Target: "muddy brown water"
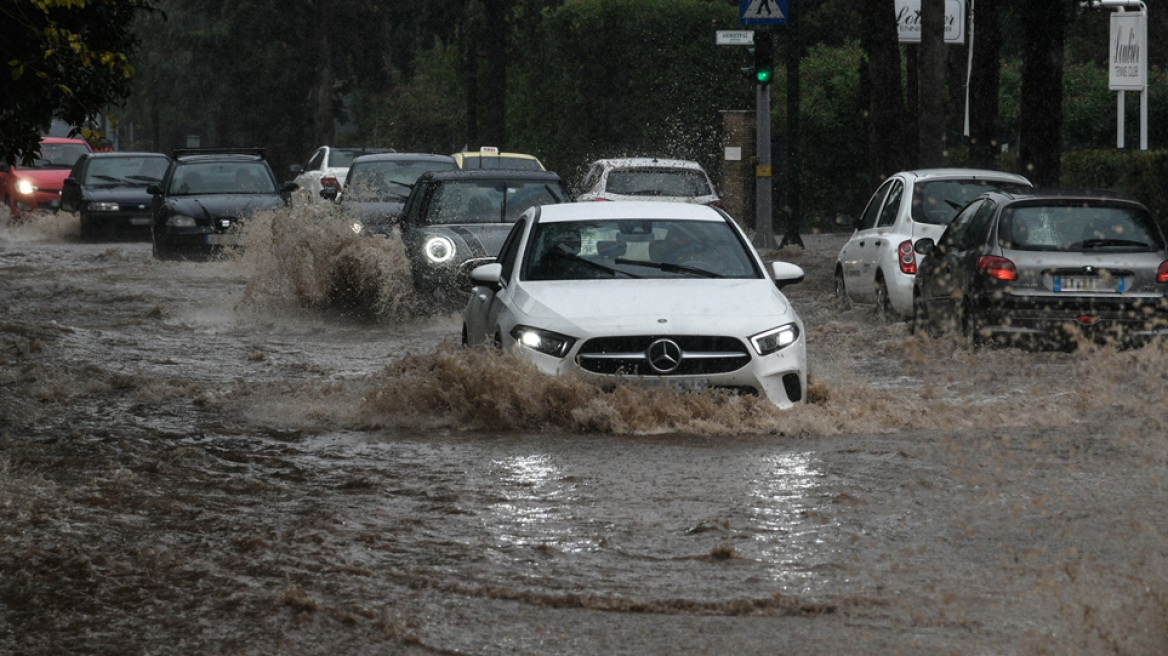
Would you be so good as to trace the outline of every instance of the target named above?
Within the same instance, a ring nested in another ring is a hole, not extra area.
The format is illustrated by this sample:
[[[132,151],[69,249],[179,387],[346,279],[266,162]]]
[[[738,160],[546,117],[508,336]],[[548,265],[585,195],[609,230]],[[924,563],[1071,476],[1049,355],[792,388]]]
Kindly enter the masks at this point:
[[[303,210],[266,216],[249,226],[243,255],[205,263],[156,262],[145,240],[80,241],[75,215],[45,215],[19,225],[0,220],[0,654],[1168,654],[1166,351],[1159,344],[1131,350],[1091,347],[1072,352],[966,347],[950,339],[913,337],[904,323],[878,323],[869,307],[833,309],[831,267],[843,235],[804,235],[807,247],[766,254],[804,266],[808,280],[788,292],[808,327],[811,401],[784,413],[754,399],[619,388],[606,392],[575,381],[545,378],[511,357],[458,349],[458,313],[418,309],[399,242],[357,238],[325,211]]]

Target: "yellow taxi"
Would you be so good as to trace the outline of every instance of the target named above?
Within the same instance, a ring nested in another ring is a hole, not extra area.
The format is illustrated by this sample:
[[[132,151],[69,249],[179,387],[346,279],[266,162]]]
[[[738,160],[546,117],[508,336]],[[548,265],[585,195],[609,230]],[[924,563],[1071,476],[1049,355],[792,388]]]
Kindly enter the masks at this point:
[[[470,170],[491,170],[498,169],[535,170],[542,171],[546,169],[537,157],[528,154],[507,152],[500,152],[497,147],[484,146],[477,151],[464,151],[452,154],[459,168]]]

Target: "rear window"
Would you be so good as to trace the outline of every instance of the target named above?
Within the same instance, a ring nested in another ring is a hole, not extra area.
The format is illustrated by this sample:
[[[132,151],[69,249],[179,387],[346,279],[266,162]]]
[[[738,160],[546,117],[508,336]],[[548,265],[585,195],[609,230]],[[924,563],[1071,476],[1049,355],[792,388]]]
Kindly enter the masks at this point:
[[[700,171],[672,169],[624,169],[611,171],[607,176],[606,191],[615,194],[637,196],[655,196],[688,197],[704,196],[713,194],[706,176]]]
[[[912,218],[914,222],[938,225],[948,225],[961,209],[979,195],[987,191],[1020,186],[1018,183],[998,181],[958,179],[960,180],[940,180],[917,183],[914,187],[912,211]]]
[[[465,182],[447,182],[436,187],[427,207],[425,222],[431,224],[485,223],[514,223],[522,212],[534,206],[560,203],[568,200],[567,195],[560,185],[542,181],[469,181]]]
[[[1032,251],[1063,251],[1086,252],[1102,251],[1141,252],[1157,251],[1163,248],[1163,238],[1146,211],[1136,207],[1077,203],[1072,204],[1018,206],[1005,209],[999,227],[998,238],[1003,248]]]
[[[171,180],[169,190],[171,194],[178,195],[276,193],[275,181],[269,170],[261,161],[204,162],[187,163],[177,167]]]

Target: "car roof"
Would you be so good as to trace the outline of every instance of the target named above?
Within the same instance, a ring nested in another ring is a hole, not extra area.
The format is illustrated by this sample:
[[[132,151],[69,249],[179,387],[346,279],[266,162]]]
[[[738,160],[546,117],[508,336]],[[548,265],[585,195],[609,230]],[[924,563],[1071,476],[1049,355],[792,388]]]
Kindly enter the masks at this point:
[[[1145,206],[1140,200],[1132,196],[1104,189],[1080,188],[1013,188],[985,192],[983,195],[997,197],[1009,202],[1052,201],[1058,202],[1081,201],[1121,202]]]
[[[635,168],[642,167],[646,168],[659,167],[704,170],[696,161],[664,158],[650,158],[637,157],[633,158],[616,158],[595,160],[594,164],[599,164],[607,168]]]
[[[446,171],[433,171],[423,174],[423,179],[441,182],[484,180],[546,181],[551,182],[561,181],[560,177],[556,172],[537,170],[511,169],[454,169]]]
[[[413,161],[454,163],[454,159],[450,156],[446,155],[427,153],[408,153],[387,152],[363,155],[354,158],[353,163],[372,161]]]
[[[84,144],[88,143],[84,139],[78,138],[52,137],[42,137],[39,143],[55,143],[62,144],[60,143],[73,144],[80,143]]]
[[[90,153],[87,156],[92,159],[98,159],[128,157],[159,157],[169,159],[169,157],[163,153],[151,152],[127,151],[103,151]]]
[[[728,219],[726,215],[711,207],[699,204],[662,201],[585,201],[580,202],[545,205],[540,208],[539,222],[587,221],[585,220],[641,220],[664,219],[722,222]]]
[[[920,181],[935,179],[945,179],[964,178],[1013,181],[1027,186],[1031,185],[1030,181],[1022,175],[1008,172],[994,170],[971,168],[941,168],[919,169],[904,171],[897,174]]]

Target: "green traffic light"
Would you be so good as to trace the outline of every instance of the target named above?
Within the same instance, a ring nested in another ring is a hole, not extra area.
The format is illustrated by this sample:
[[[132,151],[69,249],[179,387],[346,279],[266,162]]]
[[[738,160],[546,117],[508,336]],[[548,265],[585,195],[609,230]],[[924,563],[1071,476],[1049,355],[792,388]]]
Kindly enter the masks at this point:
[[[768,68],[761,68],[756,70],[756,79],[759,84],[770,84],[772,76],[772,71]]]

